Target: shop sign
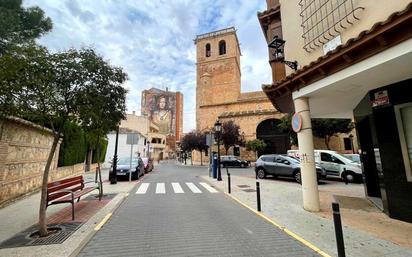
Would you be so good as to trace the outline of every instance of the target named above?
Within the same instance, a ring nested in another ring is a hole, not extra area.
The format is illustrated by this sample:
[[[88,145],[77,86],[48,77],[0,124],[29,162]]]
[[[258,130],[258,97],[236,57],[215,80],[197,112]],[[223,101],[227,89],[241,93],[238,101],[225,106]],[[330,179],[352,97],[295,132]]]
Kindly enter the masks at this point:
[[[375,93],[374,94],[374,100],[372,102],[372,107],[376,107],[381,106],[388,105],[390,104],[389,99],[388,93],[387,90],[381,90],[383,91],[379,91]]]

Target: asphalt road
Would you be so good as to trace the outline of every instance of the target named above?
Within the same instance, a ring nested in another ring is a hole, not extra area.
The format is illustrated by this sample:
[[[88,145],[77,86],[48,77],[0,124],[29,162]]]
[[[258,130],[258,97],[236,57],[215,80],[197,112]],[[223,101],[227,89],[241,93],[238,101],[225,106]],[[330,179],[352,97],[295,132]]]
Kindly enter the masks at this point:
[[[214,256],[319,256],[314,252],[250,211],[234,202],[204,182],[200,177],[207,174],[207,169],[187,166],[166,165],[156,165],[155,170],[132,190],[129,196],[103,227],[80,252],[79,256]],[[253,170],[243,168],[240,173],[250,171],[253,175]],[[231,171],[235,173],[238,169]]]

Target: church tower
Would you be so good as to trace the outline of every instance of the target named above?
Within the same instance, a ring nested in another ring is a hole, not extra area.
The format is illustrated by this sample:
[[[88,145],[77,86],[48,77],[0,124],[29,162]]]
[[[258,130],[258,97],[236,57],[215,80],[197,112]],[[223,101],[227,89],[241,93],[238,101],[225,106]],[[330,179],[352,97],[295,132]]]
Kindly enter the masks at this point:
[[[197,62],[196,67],[197,71],[196,92],[196,129],[201,130],[211,128],[218,117],[218,113],[214,113],[215,109],[211,112],[210,106],[217,106],[236,102],[240,96],[241,82],[240,59],[241,53],[237,36],[234,26],[229,28],[199,35],[194,40],[197,47]],[[207,124],[206,121],[213,121],[213,124]]]

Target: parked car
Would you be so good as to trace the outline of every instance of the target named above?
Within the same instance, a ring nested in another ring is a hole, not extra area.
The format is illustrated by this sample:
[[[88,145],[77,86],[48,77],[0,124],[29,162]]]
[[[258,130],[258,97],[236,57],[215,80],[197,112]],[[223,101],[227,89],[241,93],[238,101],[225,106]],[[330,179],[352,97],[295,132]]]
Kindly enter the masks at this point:
[[[225,155],[220,157],[220,164],[224,167],[243,167],[241,168],[248,167],[250,164],[250,162],[245,160],[242,160],[237,157],[233,155]]]
[[[129,178],[130,163],[130,159],[124,158],[126,159],[119,159],[117,163],[116,172],[117,177],[120,177]],[[142,160],[137,159],[133,159],[132,162],[132,169],[131,178],[133,179],[137,179],[142,176],[144,175],[144,165]]]
[[[345,181],[345,177],[348,182],[354,182],[362,180],[362,171],[360,163],[355,162],[336,152],[337,151],[325,150],[315,150],[315,162],[325,169],[328,177],[332,177],[341,178]],[[288,150],[287,154],[295,157],[299,157],[299,150]]]
[[[299,159],[290,156],[284,155],[273,154],[271,155],[264,155],[260,156],[258,160],[256,161],[256,165],[255,170],[258,178],[262,179],[269,175],[276,177],[280,176],[285,177],[293,177],[297,183],[301,183],[301,178],[300,163]],[[316,164],[317,179],[320,180],[326,178],[326,170]]]
[[[147,157],[143,157],[142,160],[144,164],[144,167],[145,173],[151,172],[153,170],[154,166],[153,159]]]

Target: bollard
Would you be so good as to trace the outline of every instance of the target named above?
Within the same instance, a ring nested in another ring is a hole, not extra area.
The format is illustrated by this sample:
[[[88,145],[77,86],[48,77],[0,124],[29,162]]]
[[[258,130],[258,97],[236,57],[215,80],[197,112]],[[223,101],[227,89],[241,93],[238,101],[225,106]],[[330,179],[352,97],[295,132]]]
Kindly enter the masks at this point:
[[[338,257],[345,257],[345,253],[344,242],[342,227],[340,214],[339,205],[338,203],[332,203],[333,216],[335,231],[337,245]]]
[[[228,193],[231,194],[231,182],[230,173],[227,174],[228,178]]]
[[[257,199],[257,211],[261,212],[259,211],[261,211],[261,207],[260,194],[260,183],[258,182],[256,182]]]

